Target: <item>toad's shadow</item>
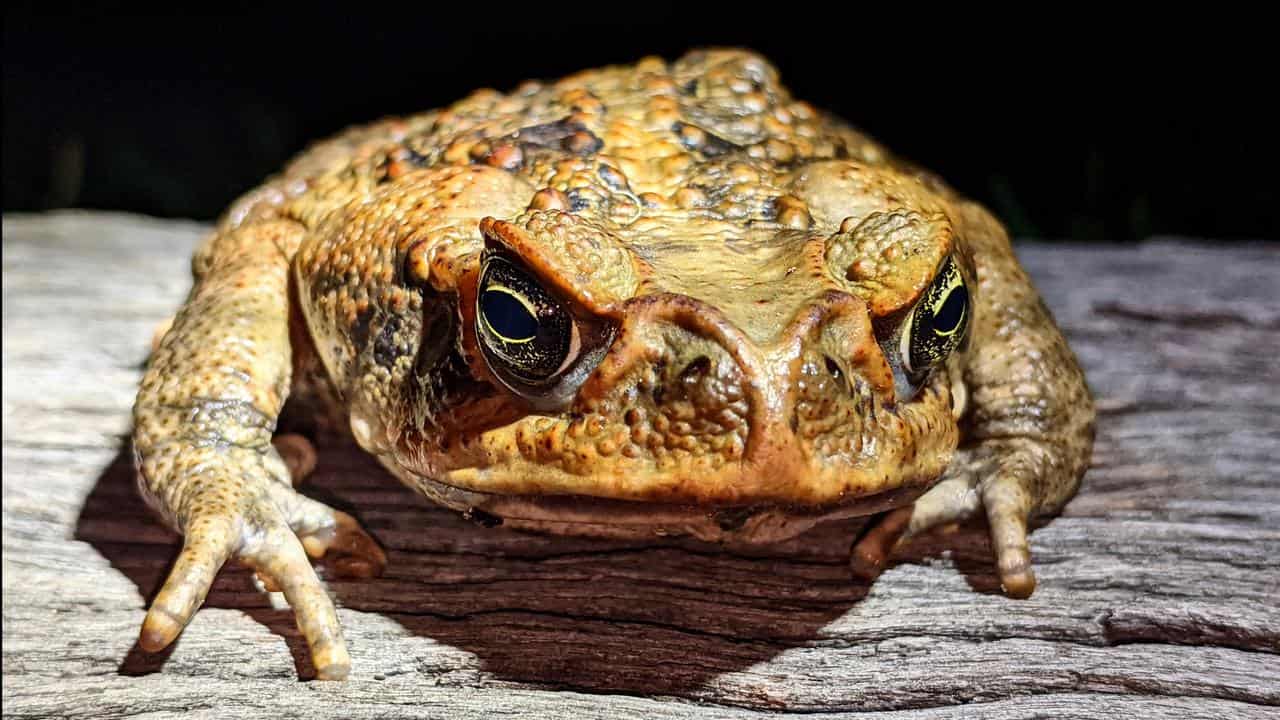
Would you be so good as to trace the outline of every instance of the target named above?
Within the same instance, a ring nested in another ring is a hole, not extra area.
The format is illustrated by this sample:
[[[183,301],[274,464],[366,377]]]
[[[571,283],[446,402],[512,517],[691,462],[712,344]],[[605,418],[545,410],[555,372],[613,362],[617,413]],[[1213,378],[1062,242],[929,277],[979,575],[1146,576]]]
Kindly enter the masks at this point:
[[[303,488],[306,493],[356,514],[387,549],[390,562],[383,578],[362,582],[328,581],[339,605],[392,618],[409,631],[473,653],[495,678],[584,690],[682,694],[703,686],[718,675],[746,668],[823,636],[823,628],[855,606],[867,593],[869,585],[851,579],[845,558],[860,521],[829,524],[783,545],[743,552],[675,538],[636,542],[550,537],[478,527],[410,492],[354,447],[342,445],[321,452],[319,469]],[[165,528],[137,495],[127,442],[88,495],[76,525],[76,538],[91,544],[150,599],[159,588],[180,545],[179,537]],[[286,640],[301,678],[315,675],[290,610],[274,609],[244,568],[229,566],[219,576],[204,605],[243,610]],[[998,591],[980,533],[945,545],[968,548],[956,563],[978,591]],[[122,674],[143,674],[160,669],[169,654],[148,655],[135,646],[119,666]],[[940,552],[939,543],[925,543],[903,559]]]

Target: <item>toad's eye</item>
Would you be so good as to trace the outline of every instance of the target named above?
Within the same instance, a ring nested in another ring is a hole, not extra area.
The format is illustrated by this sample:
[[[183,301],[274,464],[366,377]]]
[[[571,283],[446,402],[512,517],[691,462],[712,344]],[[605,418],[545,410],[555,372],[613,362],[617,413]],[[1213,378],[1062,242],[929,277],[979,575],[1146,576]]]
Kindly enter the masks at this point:
[[[476,303],[477,325],[484,355],[491,369],[505,380],[519,385],[538,386],[551,381],[572,362],[578,351],[577,333],[573,317],[565,306],[524,270],[503,256],[492,256],[487,260],[479,282]]]
[[[933,281],[907,319],[900,336],[900,350],[902,364],[908,375],[921,378],[931,369],[941,364],[963,341],[969,323],[970,311],[969,293],[962,276],[953,260],[948,258]]]

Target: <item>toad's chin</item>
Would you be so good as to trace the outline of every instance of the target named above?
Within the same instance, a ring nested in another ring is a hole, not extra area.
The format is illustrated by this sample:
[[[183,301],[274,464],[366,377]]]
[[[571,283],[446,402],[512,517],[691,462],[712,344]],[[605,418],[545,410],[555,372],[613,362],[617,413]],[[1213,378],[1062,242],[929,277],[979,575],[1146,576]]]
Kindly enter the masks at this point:
[[[722,506],[627,500],[579,495],[518,495],[477,492],[424,477],[399,473],[403,481],[435,502],[451,508],[484,525],[555,534],[618,539],[636,539],[669,536],[689,536],[709,542],[775,543],[792,538],[823,522],[876,514],[913,502],[931,483],[903,486],[868,495],[846,498],[843,502],[823,507],[788,504],[765,504]]]

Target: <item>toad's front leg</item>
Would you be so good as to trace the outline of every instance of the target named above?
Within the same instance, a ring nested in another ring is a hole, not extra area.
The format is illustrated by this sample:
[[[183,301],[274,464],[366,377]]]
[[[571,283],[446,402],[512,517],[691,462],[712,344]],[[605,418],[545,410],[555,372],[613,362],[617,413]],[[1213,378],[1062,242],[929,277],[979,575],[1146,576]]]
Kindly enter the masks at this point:
[[[1036,587],[1028,540],[1028,523],[1033,517],[1055,513],[1075,494],[1090,457],[1093,441],[1095,410],[1081,369],[1031,282],[1018,263],[1004,231],[985,212],[970,205],[963,214],[970,235],[979,285],[969,351],[958,360],[969,395],[961,445],[942,479],[911,506],[890,513],[854,546],[852,562],[856,575],[875,577],[893,548],[924,531],[983,515],[987,519],[999,577],[1005,593],[1014,597],[1028,597]]]
[[[143,622],[139,645],[152,653],[172,643],[204,600],[220,567],[232,557],[254,568],[270,587],[283,590],[310,649],[317,676],[323,679],[344,679],[351,665],[334,607],[307,556],[343,555],[370,574],[379,573],[386,558],[351,517],[294,492],[286,465],[270,441],[291,382],[288,263],[302,236],[301,227],[288,221],[266,221],[214,235],[195,257],[195,287],[153,355],[134,408],[134,444],[142,494],[185,536],[183,548]]]

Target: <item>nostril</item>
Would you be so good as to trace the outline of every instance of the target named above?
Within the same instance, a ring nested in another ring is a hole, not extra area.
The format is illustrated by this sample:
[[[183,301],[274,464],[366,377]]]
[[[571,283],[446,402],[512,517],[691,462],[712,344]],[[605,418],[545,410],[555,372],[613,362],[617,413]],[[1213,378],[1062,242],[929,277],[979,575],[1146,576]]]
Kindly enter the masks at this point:
[[[679,374],[679,378],[683,383],[695,382],[710,371],[711,363],[710,359],[704,355],[700,355],[688,363],[685,367]]]

